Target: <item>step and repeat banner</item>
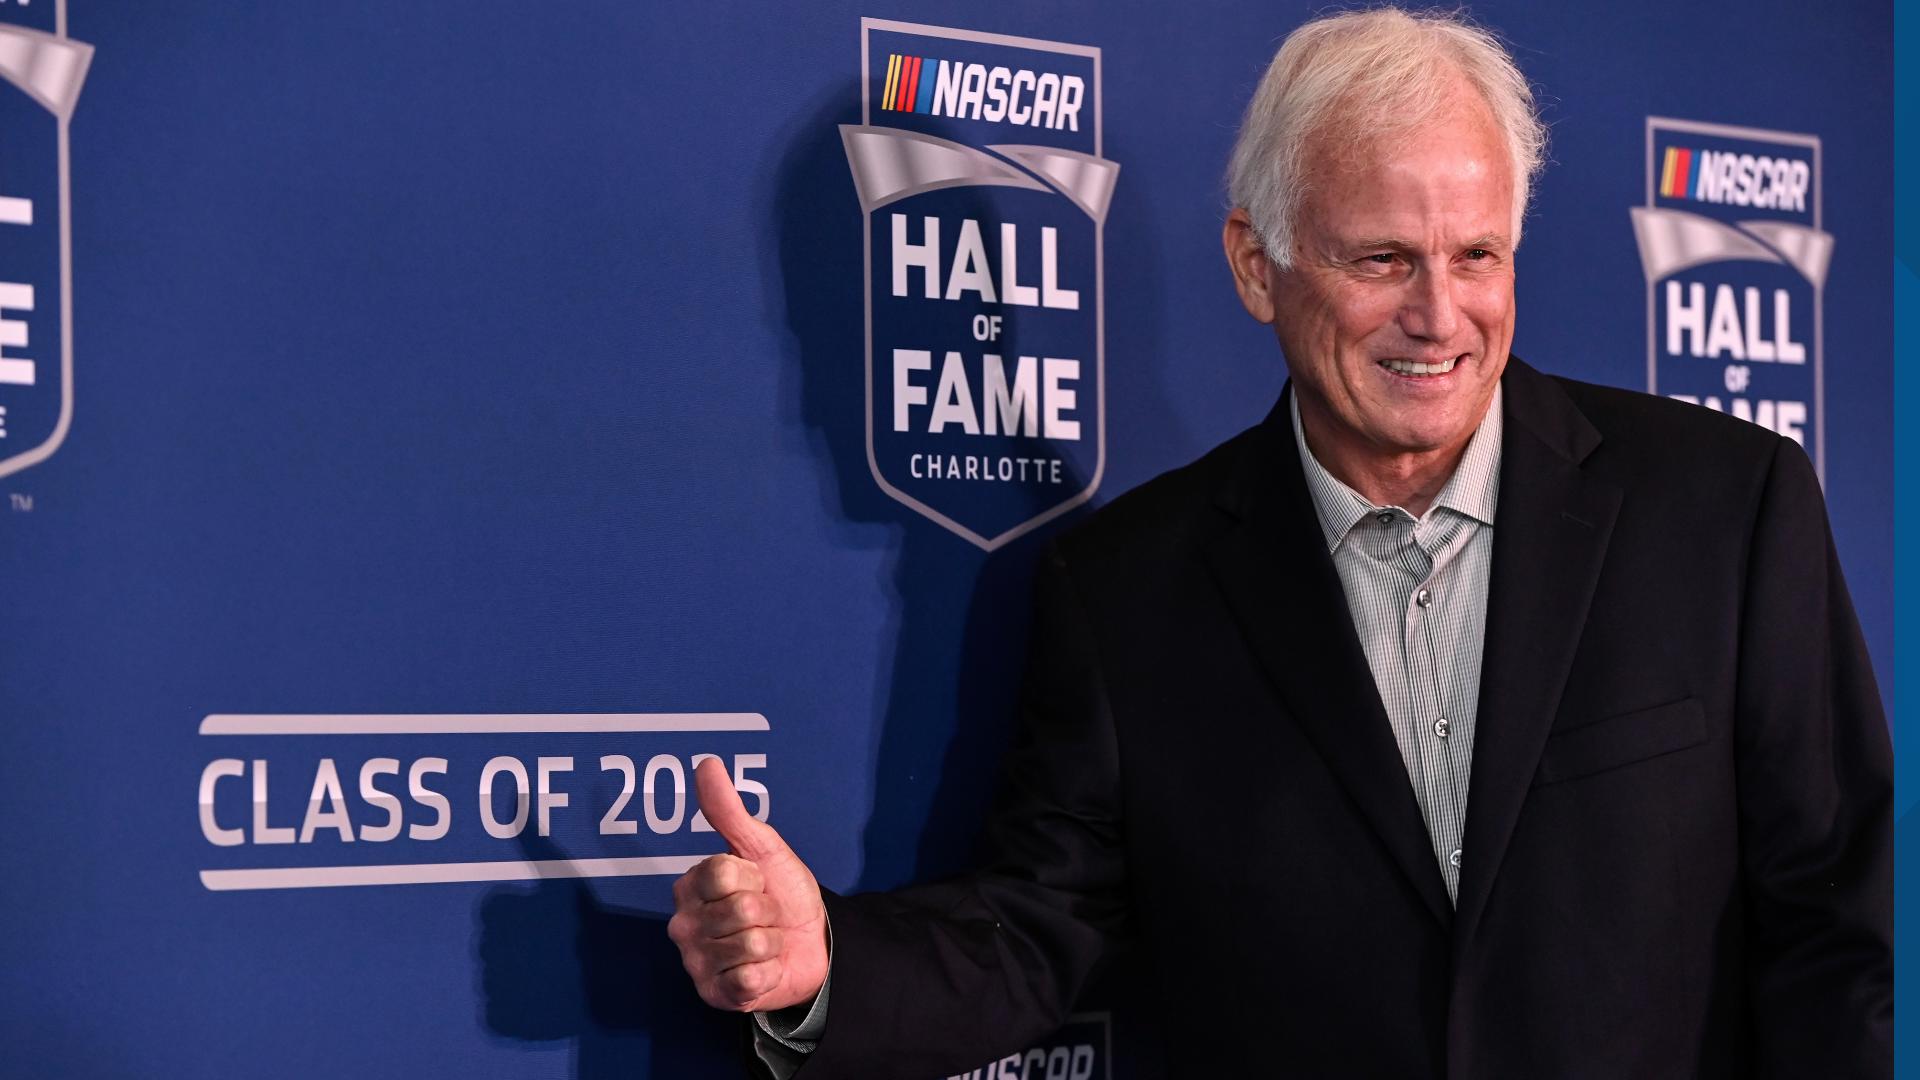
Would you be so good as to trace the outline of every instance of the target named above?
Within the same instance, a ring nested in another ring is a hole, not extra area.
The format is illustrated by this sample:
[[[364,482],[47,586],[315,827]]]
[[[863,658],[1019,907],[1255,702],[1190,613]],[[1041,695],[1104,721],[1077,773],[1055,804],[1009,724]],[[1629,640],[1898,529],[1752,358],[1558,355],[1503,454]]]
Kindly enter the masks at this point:
[[[696,1000],[664,932],[671,878],[721,845],[690,793],[695,763],[711,755],[835,890],[884,888],[964,868],[1011,727],[1033,564],[1043,542],[1110,498],[1261,420],[1285,378],[1271,334],[1244,316],[1219,252],[1224,166],[1240,113],[1277,42],[1318,5],[409,3],[227,5],[0,0],[0,993],[0,1071],[22,1076],[702,1077],[731,1075],[740,1029]],[[1891,8],[1885,4],[1540,5],[1499,0],[1475,11],[1506,36],[1542,95],[1554,142],[1519,258],[1517,352],[1547,371],[1683,398],[1792,436],[1814,459],[1881,682],[1891,694]],[[1183,1054],[1155,1037],[1150,999],[1120,977],[1051,1040],[971,1074],[1010,1080],[1149,1078]]]

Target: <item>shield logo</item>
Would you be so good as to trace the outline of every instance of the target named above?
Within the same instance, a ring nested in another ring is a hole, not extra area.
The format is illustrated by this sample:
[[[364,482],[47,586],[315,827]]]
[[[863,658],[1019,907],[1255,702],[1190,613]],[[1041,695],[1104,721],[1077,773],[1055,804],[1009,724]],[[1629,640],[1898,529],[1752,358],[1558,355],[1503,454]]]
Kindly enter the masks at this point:
[[[1823,291],[1834,238],[1821,228],[1821,144],[1817,136],[1649,116],[1646,129],[1646,204],[1630,210],[1647,281],[1648,390],[1740,416],[1796,440],[1806,449],[1824,480]]]
[[[1102,153],[1100,51],[1091,47],[868,18],[862,20],[862,124],[841,126],[841,135],[864,216],[867,451],[872,476],[888,495],[983,549],[991,550],[1092,498],[1105,467],[1103,225],[1119,167]]]
[[[52,5],[0,7],[0,135],[0,476],[9,475],[48,458],[66,437],[73,409],[68,127],[94,48],[65,36],[65,0]]]

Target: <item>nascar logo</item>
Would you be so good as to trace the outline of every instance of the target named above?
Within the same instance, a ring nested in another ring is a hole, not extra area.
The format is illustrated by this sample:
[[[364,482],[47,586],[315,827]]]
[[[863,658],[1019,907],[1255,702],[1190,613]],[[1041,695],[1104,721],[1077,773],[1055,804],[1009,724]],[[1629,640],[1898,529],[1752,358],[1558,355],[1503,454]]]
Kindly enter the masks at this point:
[[[1079,115],[1085,96],[1085,80],[1075,75],[946,60],[930,60],[923,56],[890,53],[879,100],[882,111],[915,113],[1079,132]]]
[[[1669,145],[1664,154],[1659,189],[1661,197],[1804,213],[1811,176],[1810,162],[1797,158],[1760,156]]]

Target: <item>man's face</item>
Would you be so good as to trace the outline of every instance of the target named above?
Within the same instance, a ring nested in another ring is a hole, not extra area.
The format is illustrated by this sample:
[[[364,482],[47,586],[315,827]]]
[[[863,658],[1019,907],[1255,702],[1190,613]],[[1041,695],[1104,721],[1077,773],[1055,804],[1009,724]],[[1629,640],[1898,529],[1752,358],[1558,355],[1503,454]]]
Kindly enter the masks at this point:
[[[1310,190],[1297,221],[1294,267],[1268,274],[1275,329],[1293,377],[1309,430],[1330,450],[1386,459],[1464,446],[1483,416],[1506,363],[1514,325],[1513,176],[1494,122],[1478,99],[1462,92],[1440,124],[1342,159],[1326,152],[1324,139],[1309,148]]]

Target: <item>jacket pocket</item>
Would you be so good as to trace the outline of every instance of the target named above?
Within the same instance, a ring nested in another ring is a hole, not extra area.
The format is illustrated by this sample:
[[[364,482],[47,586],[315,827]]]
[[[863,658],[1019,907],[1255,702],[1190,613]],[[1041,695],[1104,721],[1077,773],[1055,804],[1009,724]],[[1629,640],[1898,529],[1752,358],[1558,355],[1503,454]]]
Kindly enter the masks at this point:
[[[1707,741],[1707,732],[1703,708],[1697,698],[1690,698],[1610,717],[1548,736],[1533,786],[1551,784],[1590,775],[1693,747]]]

